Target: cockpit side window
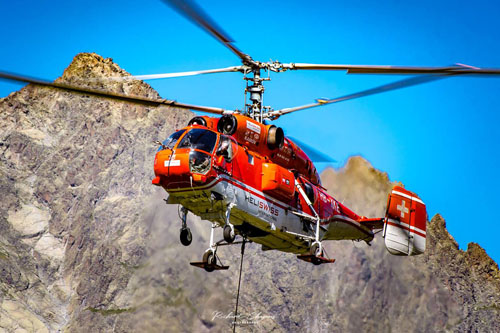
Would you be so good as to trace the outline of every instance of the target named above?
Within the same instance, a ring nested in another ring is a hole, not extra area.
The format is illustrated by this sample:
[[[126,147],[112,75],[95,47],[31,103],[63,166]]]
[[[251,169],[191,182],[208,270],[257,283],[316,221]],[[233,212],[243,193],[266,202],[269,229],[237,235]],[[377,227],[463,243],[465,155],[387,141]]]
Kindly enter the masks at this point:
[[[182,130],[180,130],[174,133],[162,143],[164,145],[158,150],[165,149],[171,149],[174,147],[178,140],[182,135],[185,131],[184,129]]]
[[[206,130],[202,129],[197,129],[195,128],[188,131],[179,144],[177,148],[189,148],[202,150],[211,153],[215,146],[217,139],[217,134],[211,131]]]
[[[234,156],[232,147],[231,143],[231,139],[228,136],[222,135],[221,136],[217,150],[216,154],[224,157],[227,162],[231,162]]]
[[[316,168],[313,165],[313,173],[314,177],[313,175],[315,181],[314,183],[318,185],[321,185],[321,179],[319,174]]]

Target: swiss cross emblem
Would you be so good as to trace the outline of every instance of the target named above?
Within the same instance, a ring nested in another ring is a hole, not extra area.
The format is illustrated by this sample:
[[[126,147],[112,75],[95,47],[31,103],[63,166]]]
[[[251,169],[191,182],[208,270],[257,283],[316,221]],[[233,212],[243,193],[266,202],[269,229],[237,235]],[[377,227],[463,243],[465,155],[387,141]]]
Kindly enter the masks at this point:
[[[405,200],[402,200],[402,201],[401,205],[397,205],[397,211],[398,209],[401,213],[401,218],[404,218],[405,214],[409,213],[409,211],[408,207],[405,207]]]

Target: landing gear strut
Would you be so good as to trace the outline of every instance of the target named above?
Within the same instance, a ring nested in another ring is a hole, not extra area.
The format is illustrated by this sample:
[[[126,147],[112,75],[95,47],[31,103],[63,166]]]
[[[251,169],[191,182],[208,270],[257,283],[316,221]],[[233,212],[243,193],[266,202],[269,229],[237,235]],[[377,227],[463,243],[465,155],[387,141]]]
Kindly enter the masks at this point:
[[[181,214],[182,226],[180,230],[180,239],[181,243],[185,246],[189,246],[191,244],[192,240],[192,234],[190,230],[187,226],[187,215],[188,211],[185,207],[181,207],[180,214]]]
[[[336,259],[329,259],[324,257],[323,252],[323,248],[321,243],[319,239],[320,227],[320,217],[314,208],[313,204],[301,186],[299,181],[296,182],[296,187],[298,191],[302,196],[308,205],[310,209],[314,215],[315,219],[315,230],[314,241],[311,245],[310,249],[309,254],[298,255],[299,259],[313,263],[315,265],[319,265],[323,263],[333,263]]]
[[[214,223],[211,228],[210,243],[209,247],[204,254],[201,262],[191,262],[190,264],[197,267],[204,268],[207,272],[211,272],[215,270],[226,270],[230,267],[218,263],[219,260],[216,254],[217,248],[219,243],[214,243],[214,229],[217,227]]]
[[[234,227],[230,222],[230,213],[233,206],[233,203],[232,203],[228,205],[225,215],[225,225],[223,231],[223,237],[226,242],[230,244],[234,242],[236,236],[235,232]]]
[[[216,253],[216,249],[214,246],[213,238],[214,236],[214,231],[216,227],[213,223],[211,228],[210,243],[210,247],[205,252],[203,256],[203,263],[205,263],[204,269],[208,272],[212,272],[213,271],[215,267],[217,262]]]
[[[310,250],[311,258],[311,262],[315,265],[320,265],[322,262],[320,258],[323,257],[323,251],[322,246],[320,242],[314,242],[311,246]]]

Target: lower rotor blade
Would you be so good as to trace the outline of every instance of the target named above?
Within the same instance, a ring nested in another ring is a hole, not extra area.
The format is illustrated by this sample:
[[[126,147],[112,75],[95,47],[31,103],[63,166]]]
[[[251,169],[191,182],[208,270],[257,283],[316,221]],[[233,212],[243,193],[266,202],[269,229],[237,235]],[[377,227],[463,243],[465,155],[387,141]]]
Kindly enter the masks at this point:
[[[323,163],[328,162],[333,163],[337,162],[336,160],[327,155],[312,147],[293,137],[287,136],[287,138],[297,144],[307,155],[311,161],[316,162]]]
[[[29,77],[7,72],[0,71],[0,79],[29,83],[42,86],[54,88],[62,90],[75,92],[83,94],[102,97],[129,102],[137,104],[153,106],[159,106],[164,105],[186,109],[216,114],[222,114],[231,113],[233,112],[224,109],[211,107],[201,106],[179,103],[175,101],[163,99],[156,99],[139,96],[129,95],[106,91],[83,87],[71,85],[63,83],[52,82],[40,79]]]
[[[287,108],[275,111],[268,112],[268,118],[275,119],[282,115],[297,111],[311,108],[340,102],[354,99],[389,91],[394,90],[425,83],[449,77],[453,74],[448,75],[431,75],[414,77],[398,81],[355,93],[332,99],[317,99],[315,103],[305,105],[291,108]]]

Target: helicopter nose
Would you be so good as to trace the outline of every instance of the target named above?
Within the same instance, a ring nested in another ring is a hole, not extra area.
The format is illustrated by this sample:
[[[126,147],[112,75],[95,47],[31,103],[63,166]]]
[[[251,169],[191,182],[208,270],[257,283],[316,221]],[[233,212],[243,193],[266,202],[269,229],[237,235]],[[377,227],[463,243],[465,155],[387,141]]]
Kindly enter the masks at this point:
[[[154,170],[155,176],[168,176],[168,162],[170,159],[172,152],[168,150],[162,150],[158,152],[157,151],[154,162]]]

